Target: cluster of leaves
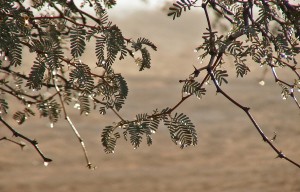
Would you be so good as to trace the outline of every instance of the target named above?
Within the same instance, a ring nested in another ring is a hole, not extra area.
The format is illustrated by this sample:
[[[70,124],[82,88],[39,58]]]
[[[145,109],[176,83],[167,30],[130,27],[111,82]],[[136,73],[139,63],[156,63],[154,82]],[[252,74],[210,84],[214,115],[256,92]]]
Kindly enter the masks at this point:
[[[102,137],[101,141],[105,149],[104,149],[106,153],[113,153],[115,149],[117,139],[119,139],[121,134],[120,132],[122,129],[124,138],[126,141],[129,137],[130,142],[133,146],[135,148],[139,147],[142,142],[143,136],[145,134],[147,145],[151,146],[152,142],[152,135],[157,132],[160,122],[163,121],[164,125],[168,128],[171,138],[174,143],[182,148],[189,146],[193,146],[197,144],[197,135],[194,124],[191,121],[184,113],[177,114],[177,112],[174,116],[170,115],[170,108],[166,108],[161,111],[155,110],[153,114],[149,115],[145,113],[136,115],[136,120],[132,121],[122,121],[114,126],[107,126],[103,131],[101,137]]]
[[[138,66],[140,71],[151,67],[151,60],[149,48],[156,51],[157,47],[148,39],[141,37],[136,40],[125,38],[118,26],[109,21],[107,10],[116,4],[116,0],[106,0],[80,1],[60,1],[32,0],[30,5],[24,1],[9,0],[0,2],[0,73],[2,78],[0,82],[0,115],[12,113],[12,118],[19,124],[23,124],[32,116],[38,115],[48,118],[51,127],[62,117],[68,120],[73,129],[75,129],[68,116],[68,105],[72,105],[83,114],[87,115],[93,110],[98,110],[100,114],[105,115],[107,110],[119,111],[125,102],[129,90],[126,81],[121,73],[116,73],[113,66],[117,58],[121,60],[129,55]],[[85,52],[88,41],[95,44],[95,54],[96,63],[91,64],[81,59]],[[10,111],[10,105],[17,100],[22,105],[14,112]],[[84,12],[88,6],[94,9],[95,15]],[[28,52],[26,58],[32,58],[32,60],[23,60],[24,50]],[[31,66],[31,70],[26,69],[25,64]],[[138,51],[142,54],[134,54]]]
[[[139,70],[151,67],[149,48],[156,50],[156,46],[146,38],[139,38],[135,41],[124,37],[120,29],[108,21],[107,8],[111,8],[117,2],[104,0],[90,2],[83,0],[79,7],[74,1],[32,1],[31,9],[27,8],[25,2],[11,0],[9,1],[1,1],[0,26],[0,33],[1,69],[2,73],[12,74],[1,81],[1,99],[9,104],[10,100],[6,100],[5,95],[11,93],[26,106],[30,104],[30,111],[34,110],[34,105],[42,117],[49,117],[50,122],[56,122],[64,105],[74,103],[75,108],[80,109],[80,113],[89,114],[92,102],[95,109],[99,106],[101,113],[105,113],[105,109],[113,108],[118,111],[122,108],[128,93],[127,83],[120,73],[115,73],[112,66],[120,52],[119,60],[124,59],[128,54],[133,57],[136,50],[141,52],[141,58],[133,58],[139,65]],[[87,41],[96,42],[95,54],[98,60],[94,67],[83,62],[80,58],[85,53]],[[17,72],[23,67],[22,52],[27,48],[34,58],[29,74]],[[29,116],[25,111],[17,111],[14,117],[21,125]],[[82,10],[87,6],[91,6],[95,9],[96,17],[90,15]],[[16,85],[17,89],[13,87],[15,76],[22,82]],[[90,69],[96,67],[102,74],[97,74]],[[46,5],[51,13],[42,10]],[[64,98],[62,104],[59,100],[60,94]],[[94,25],[87,24],[87,20],[93,21]],[[51,110],[45,111],[46,104]],[[66,58],[69,53],[72,58]],[[3,107],[3,112],[9,110]],[[69,46],[69,49],[65,49],[65,45]],[[32,111],[28,114],[35,115]]]
[[[236,70],[236,76],[242,78],[246,76],[250,71],[250,65],[257,64],[265,69],[269,69],[278,85],[282,88],[281,94],[283,99],[291,98],[300,110],[300,105],[297,98],[299,90],[300,74],[296,56],[300,53],[300,47],[299,43],[300,35],[300,22],[296,18],[300,16],[300,7],[288,1],[238,1],[226,0],[222,1],[212,0],[202,1],[200,6],[195,4],[198,1],[178,0],[169,8],[168,16],[172,16],[175,19],[181,16],[182,12],[194,8],[201,7],[204,11],[207,23],[206,32],[203,33],[203,43],[196,48],[194,52],[201,52],[198,58],[202,61],[208,57],[209,62],[204,66],[196,68],[188,80],[179,80],[184,83],[183,90],[188,96],[183,96],[181,101],[175,107],[175,108],[192,94],[198,96],[205,92],[204,85],[211,79],[216,89],[217,93],[220,93],[235,105],[240,108],[247,114],[254,126],[260,134],[265,142],[271,146],[280,158],[283,158],[299,167],[300,165],[283,155],[281,151],[277,149],[265,135],[260,128],[249,111],[249,108],[242,105],[236,101],[221,88],[223,82],[227,84],[229,74],[227,71],[230,65],[226,65],[225,56],[233,58],[234,63]],[[223,29],[215,32],[211,20],[214,16],[216,22],[221,24],[225,23]],[[282,78],[276,72],[282,68],[287,68],[290,74],[289,78]],[[207,70],[201,83],[197,82],[201,71]],[[208,10],[213,10],[213,15]],[[263,81],[259,84],[264,85]]]
[[[215,85],[217,92],[222,94],[234,104],[245,111],[262,137],[276,152],[278,156],[300,166],[287,158],[278,150],[264,134],[249,112],[249,108],[242,106],[222,90],[223,83],[228,83],[228,75],[224,55],[233,58],[237,77],[244,78],[250,71],[250,60],[271,70],[275,80],[282,89],[281,95],[285,99],[291,97],[300,109],[296,93],[300,87],[300,74],[297,65],[296,56],[300,51],[299,41],[300,35],[300,7],[292,4],[287,1],[253,1],[211,0],[201,1],[200,7],[197,0],[177,0],[169,9],[168,15],[175,19],[192,8],[200,8],[204,10],[207,23],[207,31],[203,33],[203,43],[196,48],[196,52],[201,52],[198,58],[202,60],[209,58],[207,65],[196,68],[192,74],[185,80],[179,80],[183,83],[181,100],[172,108],[166,108],[160,111],[156,110],[151,114],[144,113],[136,115],[136,120],[126,120],[121,117],[118,112],[122,107],[128,95],[129,90],[126,81],[120,73],[115,73],[114,64],[117,59],[121,60],[130,55],[138,66],[140,71],[151,68],[151,60],[149,48],[156,51],[157,47],[149,40],[142,37],[135,40],[125,38],[118,26],[109,21],[107,10],[116,4],[116,0],[82,0],[80,5],[73,0],[63,1],[32,0],[30,8],[23,0],[0,1],[0,72],[5,77],[0,80],[0,114],[8,113],[10,103],[17,100],[23,105],[21,109],[14,113],[13,117],[20,125],[36,114],[48,118],[51,126],[62,116],[67,120],[82,144],[82,140],[78,132],[68,116],[66,105],[72,105],[82,113],[88,115],[91,111],[91,105],[103,115],[110,109],[120,118],[119,122],[112,126],[106,126],[102,131],[101,138],[102,144],[106,153],[113,153],[118,139],[123,135],[124,139],[129,140],[135,149],[140,146],[144,135],[148,145],[152,145],[152,136],[157,130],[161,121],[167,127],[173,142],[181,147],[193,146],[197,144],[197,135],[195,127],[187,115],[174,112],[186,99],[193,95],[200,99],[205,95],[206,91],[204,87],[210,79]],[[97,62],[93,65],[81,60],[86,50],[87,42],[95,43],[95,55]],[[24,65],[22,58],[24,48],[28,50],[34,58],[30,72],[19,72]],[[222,34],[212,29],[210,9],[218,20],[229,24],[230,29],[222,30]],[[283,80],[278,76],[276,71],[284,67],[288,68],[293,75],[293,80]],[[6,125],[16,135],[20,136],[33,144],[45,161],[50,161],[38,150],[37,142],[29,139],[15,131],[0,117],[0,121]],[[93,7],[95,15],[83,11],[87,6]],[[208,71],[205,75],[199,75],[202,70]],[[46,5],[48,12],[42,10]],[[87,159],[87,163],[90,168],[90,163]],[[258,15],[253,13],[258,10]]]

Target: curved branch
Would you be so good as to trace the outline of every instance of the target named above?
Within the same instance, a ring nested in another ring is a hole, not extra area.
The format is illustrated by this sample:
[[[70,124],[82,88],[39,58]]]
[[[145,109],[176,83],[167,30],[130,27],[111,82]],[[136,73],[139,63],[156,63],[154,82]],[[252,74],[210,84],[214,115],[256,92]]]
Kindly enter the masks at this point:
[[[4,121],[2,117],[0,115],[0,122],[2,122],[13,134],[13,136],[22,138],[23,139],[30,143],[36,150],[42,158],[45,164],[45,165],[52,161],[52,159],[46,157],[42,152],[38,146],[38,142],[35,140],[33,140],[25,136],[18,132],[14,129],[5,121]]]
[[[87,165],[88,168],[93,170],[97,167],[92,166],[91,162],[90,162],[84,142],[75,126],[74,125],[67,113],[66,110],[59,87],[57,85],[55,79],[53,79],[53,83],[55,86],[55,88],[60,100],[60,102],[62,106],[65,120],[67,120],[67,121],[75,134],[79,141],[83,150],[85,157],[85,158]]]
[[[214,76],[213,70],[209,68],[208,70],[208,74],[209,72],[211,78],[213,81],[216,88],[217,93],[220,93],[226,98],[239,108],[243,110],[247,115],[263,139],[263,141],[267,142],[270,147],[277,153],[277,157],[284,159],[293,164],[299,168],[300,168],[300,164],[299,164],[285,156],[282,151],[281,151],[275,147],[271,141],[264,133],[258,124],[253,117],[250,112],[250,108],[242,105],[229,96],[229,95],[222,90]]]

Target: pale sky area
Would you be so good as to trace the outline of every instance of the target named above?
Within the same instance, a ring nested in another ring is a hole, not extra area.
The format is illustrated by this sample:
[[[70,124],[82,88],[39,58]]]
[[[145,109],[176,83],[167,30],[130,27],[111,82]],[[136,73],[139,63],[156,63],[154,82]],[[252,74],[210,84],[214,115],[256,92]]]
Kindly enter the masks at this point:
[[[145,10],[149,11],[154,9],[163,7],[163,6],[165,2],[174,2],[176,1],[168,0],[117,0],[117,5],[112,9],[108,11],[111,12],[109,13],[118,15],[118,13],[122,12],[122,16],[124,16],[124,14],[129,14],[137,10]]]

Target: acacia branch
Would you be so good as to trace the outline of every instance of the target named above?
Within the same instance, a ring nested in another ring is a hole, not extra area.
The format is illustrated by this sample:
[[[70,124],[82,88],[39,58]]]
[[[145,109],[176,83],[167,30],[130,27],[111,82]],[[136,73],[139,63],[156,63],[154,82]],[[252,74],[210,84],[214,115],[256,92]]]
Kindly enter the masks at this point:
[[[293,164],[299,168],[300,168],[300,164],[299,164],[285,156],[284,153],[275,147],[272,142],[264,133],[258,124],[253,117],[250,112],[250,108],[242,105],[229,96],[229,95],[222,90],[214,76],[213,70],[210,68],[209,67],[208,72],[216,88],[217,93],[220,93],[231,102],[239,108],[243,110],[247,115],[253,124],[256,129],[259,133],[263,139],[263,141],[267,142],[272,149],[277,153],[277,157],[280,158],[284,159]]]
[[[60,90],[56,83],[55,78],[54,76],[53,83],[55,86],[55,88],[60,100],[60,102],[62,106],[65,120],[67,120],[67,121],[75,134],[81,145],[82,149],[84,153],[85,158],[87,165],[87,166],[89,169],[93,169],[97,168],[91,165],[93,164],[90,162],[84,142],[75,126],[74,125],[67,113],[62,97]]]
[[[14,129],[5,121],[4,121],[2,117],[0,115],[0,120],[13,134],[13,136],[22,138],[23,139],[30,143],[36,150],[42,158],[45,163],[48,163],[52,161],[52,159],[46,157],[42,152],[38,146],[38,142],[35,140],[33,140],[25,136],[18,132]]]
[[[3,140],[5,140],[20,146],[22,150],[26,145],[20,142],[17,142],[13,140],[9,139],[6,137],[2,137],[1,139],[0,137],[0,141]]]

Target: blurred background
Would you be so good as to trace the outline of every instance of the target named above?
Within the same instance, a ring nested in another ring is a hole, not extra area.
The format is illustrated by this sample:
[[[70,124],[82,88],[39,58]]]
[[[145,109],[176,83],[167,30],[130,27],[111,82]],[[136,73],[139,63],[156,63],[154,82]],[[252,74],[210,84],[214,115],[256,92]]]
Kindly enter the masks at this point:
[[[140,148],[134,150],[130,143],[120,138],[114,154],[105,154],[100,141],[101,129],[119,120],[111,111],[104,117],[96,111],[87,116],[81,115],[75,109],[69,111],[71,117],[85,142],[91,161],[98,168],[92,172],[85,167],[85,160],[79,143],[68,124],[62,119],[51,129],[46,120],[37,117],[21,126],[14,122],[10,122],[17,130],[31,138],[37,139],[43,152],[54,160],[46,168],[34,149],[28,143],[24,150],[8,142],[0,141],[0,192],[7,192],[94,192],[105,191],[116,192],[151,191],[164,192],[195,191],[218,192],[300,192],[300,170],[284,160],[276,159],[276,155],[268,145],[264,143],[245,113],[220,95],[216,95],[213,85],[206,85],[207,93],[201,100],[193,97],[184,102],[176,111],[188,115],[196,126],[199,141],[197,146],[181,149],[172,142],[166,127],[161,124],[158,131],[153,137],[153,145],[149,148],[144,141]],[[128,99],[120,113],[124,118],[133,119],[136,114],[145,112],[150,113],[157,108],[173,107],[180,100],[182,84],[177,81],[187,78],[193,71],[193,65],[199,67],[203,64],[197,58],[199,53],[194,52],[195,47],[201,44],[201,38],[206,26],[202,9],[196,9],[185,13],[174,21],[167,16],[161,1],[150,0],[146,3],[139,0],[118,0],[118,5],[110,11],[110,18],[113,23],[118,25],[126,38],[146,37],[158,47],[158,52],[151,51],[152,61],[151,69],[140,72],[131,57],[115,64],[116,72],[120,72],[126,78],[129,88]],[[254,117],[261,126],[267,136],[271,137],[277,132],[275,144],[289,157],[299,163],[300,159],[299,143],[300,139],[300,111],[290,99],[282,100],[280,87],[275,84],[269,71],[264,78],[265,86],[259,85],[264,69],[250,62],[251,73],[242,79],[236,77],[234,64],[229,61],[227,67],[230,75],[229,84],[223,86],[224,90],[243,105],[249,106]],[[93,51],[87,51],[81,60],[92,65],[97,61]],[[1,125],[0,136],[10,137],[11,133]],[[93,45],[89,45],[90,50],[94,50]]]

